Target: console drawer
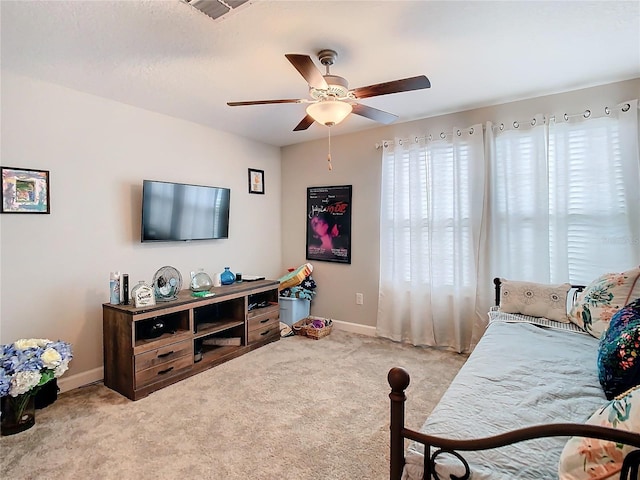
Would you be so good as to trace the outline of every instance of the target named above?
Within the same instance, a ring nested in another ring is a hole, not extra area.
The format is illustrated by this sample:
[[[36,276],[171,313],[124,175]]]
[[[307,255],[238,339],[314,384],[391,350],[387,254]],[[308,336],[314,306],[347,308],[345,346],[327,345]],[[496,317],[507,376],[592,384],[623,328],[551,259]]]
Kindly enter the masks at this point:
[[[186,340],[181,342],[170,344],[135,356],[135,371],[138,372],[144,370],[166,363],[183,356],[187,355],[191,356],[193,352],[192,340]]]
[[[275,304],[269,306],[248,311],[248,318],[249,320],[256,317],[268,316],[273,314],[279,312],[279,304],[275,303]]]
[[[279,323],[279,307],[275,305],[275,308],[269,307],[266,309],[260,309],[265,311],[260,311],[258,314],[251,316],[251,314],[248,315],[248,331],[250,332],[257,329],[261,329],[273,323]]]
[[[193,364],[193,355],[190,353],[189,355],[185,355],[172,361],[166,362],[147,369],[136,372],[135,377],[135,388],[138,389],[145,386],[164,379],[169,378],[186,370],[190,369]]]
[[[248,342],[249,344],[275,336],[280,336],[279,319],[277,318],[259,328],[249,331],[248,336]]]

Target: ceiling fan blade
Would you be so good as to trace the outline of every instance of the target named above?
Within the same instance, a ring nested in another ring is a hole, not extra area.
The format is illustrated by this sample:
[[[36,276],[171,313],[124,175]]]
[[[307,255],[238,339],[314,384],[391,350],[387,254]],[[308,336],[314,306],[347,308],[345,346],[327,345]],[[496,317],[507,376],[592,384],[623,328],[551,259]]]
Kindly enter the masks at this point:
[[[320,70],[316,66],[308,55],[296,54],[286,54],[285,56],[305,79],[311,88],[312,87],[318,89],[327,89],[329,88]]]
[[[310,125],[314,124],[314,120],[310,115],[306,115],[300,123],[295,127],[293,131],[299,131],[308,129]]]
[[[383,124],[389,124],[394,122],[398,117],[398,116],[375,108],[360,104],[352,104],[353,108],[352,113],[363,116]]]
[[[430,82],[425,75],[382,83],[354,89],[352,91],[355,97],[359,99],[389,94],[429,88],[431,86]]]
[[[235,106],[256,105],[273,104],[296,103],[300,103],[303,101],[300,99],[280,99],[278,100],[265,100],[249,101],[231,102],[227,102],[227,106]]]

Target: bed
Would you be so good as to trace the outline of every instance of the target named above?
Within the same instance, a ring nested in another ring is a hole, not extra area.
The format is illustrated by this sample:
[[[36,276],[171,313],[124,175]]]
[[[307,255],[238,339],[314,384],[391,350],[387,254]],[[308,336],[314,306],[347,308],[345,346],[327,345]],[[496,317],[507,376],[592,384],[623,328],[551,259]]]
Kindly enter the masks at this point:
[[[506,314],[494,306],[490,313],[490,321],[482,338],[452,383],[418,432],[404,427],[405,392],[410,382],[409,374],[401,368],[393,368],[389,373],[391,412],[390,479],[395,480],[432,479],[448,479],[497,480],[558,478],[559,460],[569,437],[602,439],[627,445],[629,449],[640,448],[640,433],[588,424],[584,421],[607,402],[595,368],[599,340],[574,325],[534,317]],[[639,450],[627,453],[619,477],[625,479],[638,479]],[[500,280],[496,279],[496,305],[500,298]]]

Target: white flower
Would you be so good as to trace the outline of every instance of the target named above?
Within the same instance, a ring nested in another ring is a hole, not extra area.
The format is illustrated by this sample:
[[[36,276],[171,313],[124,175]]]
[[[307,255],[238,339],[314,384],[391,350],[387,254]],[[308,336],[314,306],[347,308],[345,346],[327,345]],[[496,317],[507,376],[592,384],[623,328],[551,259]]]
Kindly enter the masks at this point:
[[[10,395],[14,397],[28,392],[39,383],[41,377],[41,373],[36,371],[24,371],[16,373],[12,378],[11,381],[11,386],[9,392]]]
[[[48,339],[35,339],[20,339],[11,344],[0,345],[0,396],[8,395],[15,397],[25,394],[36,394],[40,387],[54,378],[59,377],[67,371],[69,362],[73,357],[70,343],[59,341],[53,342]]]
[[[62,358],[58,351],[53,348],[46,348],[42,354],[41,359],[43,362],[45,368],[52,369],[56,368],[61,362]]]
[[[68,369],[69,360],[65,360],[67,361],[63,361],[60,365],[55,368],[54,373],[54,377],[57,378],[64,374]]]
[[[21,350],[25,350],[29,348],[35,348],[40,347],[44,348],[47,344],[52,343],[51,340],[45,339],[21,339],[14,342],[16,349]]]

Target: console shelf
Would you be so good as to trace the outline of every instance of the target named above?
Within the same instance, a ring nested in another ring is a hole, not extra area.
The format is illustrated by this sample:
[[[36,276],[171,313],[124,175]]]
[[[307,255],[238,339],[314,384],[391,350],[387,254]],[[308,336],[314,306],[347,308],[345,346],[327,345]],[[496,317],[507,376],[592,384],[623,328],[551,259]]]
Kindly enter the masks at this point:
[[[138,400],[157,390],[267,344],[280,338],[279,326],[278,283],[272,279],[252,282],[240,282],[227,286],[215,287],[210,290],[215,295],[210,297],[192,297],[189,290],[181,291],[177,299],[171,302],[161,302],[152,307],[136,308],[131,305],[121,305],[103,304],[104,364],[104,382],[106,386],[133,400]]]
[[[212,362],[230,355],[231,354],[236,352],[240,347],[230,346],[220,346],[216,347],[204,347],[202,363],[210,363]]]
[[[151,339],[140,339],[135,341],[135,346],[133,349],[133,354],[139,354],[155,349],[160,348],[168,343],[173,343],[189,339],[193,336],[187,329],[183,331],[179,331],[175,333],[170,333],[162,334],[160,337]]]
[[[245,321],[230,320],[226,319],[218,322],[204,323],[199,324],[196,328],[197,332],[193,334],[194,338],[199,338],[207,336],[216,333],[222,332],[226,330],[230,329],[234,327],[244,325]]]

